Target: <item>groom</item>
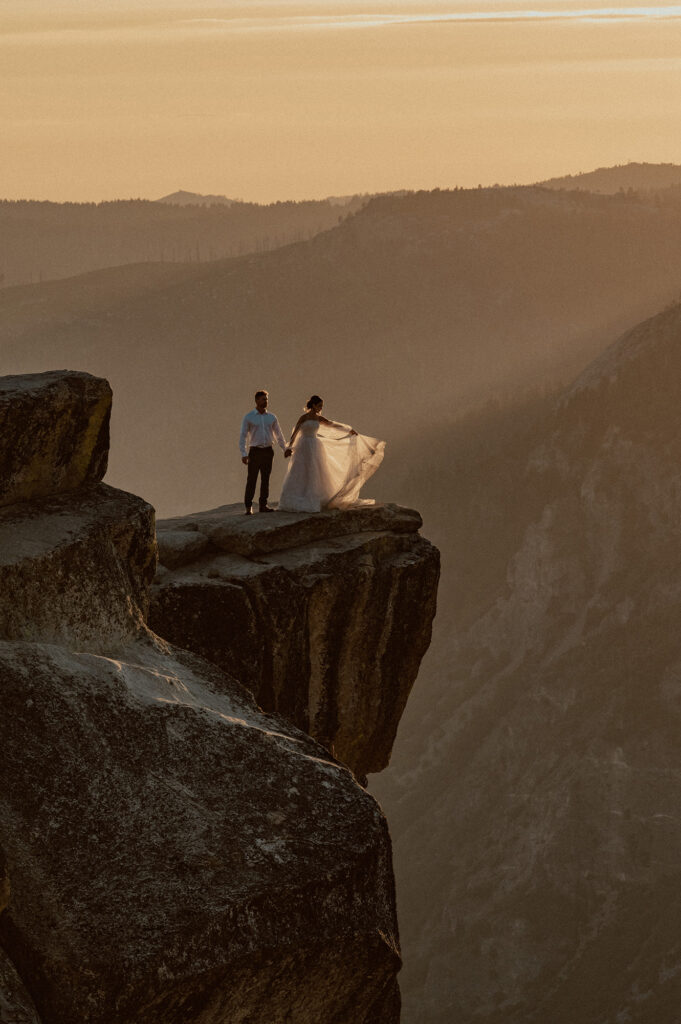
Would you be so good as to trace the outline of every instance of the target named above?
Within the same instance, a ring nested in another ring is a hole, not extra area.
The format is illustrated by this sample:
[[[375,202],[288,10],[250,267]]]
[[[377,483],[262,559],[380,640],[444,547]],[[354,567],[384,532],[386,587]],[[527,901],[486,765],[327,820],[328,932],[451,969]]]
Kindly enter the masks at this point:
[[[274,511],[267,504],[269,493],[269,481],[273,460],[273,443],[275,439],[284,452],[285,457],[291,456],[291,449],[287,447],[276,416],[267,412],[269,397],[267,391],[256,391],[255,396],[255,408],[245,415],[242,422],[239,445],[243,463],[248,467],[247,479],[244,502],[246,515],[253,515],[252,504],[255,492],[258,475],[260,476],[259,512],[269,512]]]

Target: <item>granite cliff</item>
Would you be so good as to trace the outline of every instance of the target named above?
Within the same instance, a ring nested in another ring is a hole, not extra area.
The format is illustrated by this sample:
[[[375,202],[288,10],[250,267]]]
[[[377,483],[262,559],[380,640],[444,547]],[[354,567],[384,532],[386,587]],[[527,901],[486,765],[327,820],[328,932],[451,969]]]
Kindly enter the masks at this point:
[[[11,467],[0,513],[0,1007],[6,1018],[48,1024],[210,1024],[271,1024],[275,1019],[297,1024],[397,1024],[400,1000],[396,977],[400,965],[389,833],[381,810],[341,761],[285,718],[261,711],[249,690],[219,668],[155,635],[146,623],[157,552],[153,509],[142,499],[104,485],[111,394],[106,383],[84,374],[62,373],[4,379],[0,391],[0,412],[6,432],[0,442],[0,467]],[[44,445],[58,436],[58,471]],[[39,436],[51,401],[54,430]],[[19,436],[26,446],[23,464],[16,447]]]
[[[167,639],[212,661],[250,687],[262,708],[280,713],[329,748],[361,778],[387,766],[398,724],[430,638],[439,570],[439,551],[418,534],[422,519],[416,512],[387,504],[313,514],[279,513],[247,519],[240,504],[157,523],[160,567],[152,593],[150,626]]]

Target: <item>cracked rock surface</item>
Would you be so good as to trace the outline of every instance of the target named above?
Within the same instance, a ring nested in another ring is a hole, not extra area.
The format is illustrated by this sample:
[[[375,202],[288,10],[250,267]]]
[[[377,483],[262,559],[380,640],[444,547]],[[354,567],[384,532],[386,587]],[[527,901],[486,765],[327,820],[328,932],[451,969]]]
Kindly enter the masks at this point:
[[[439,552],[418,533],[422,519],[417,512],[391,504],[309,514],[283,512],[246,518],[239,504],[157,523],[160,567],[152,592],[150,622],[153,628],[174,643],[211,660],[251,689],[264,709],[279,712],[329,748],[360,777],[387,766],[398,724],[430,639],[439,571]]]

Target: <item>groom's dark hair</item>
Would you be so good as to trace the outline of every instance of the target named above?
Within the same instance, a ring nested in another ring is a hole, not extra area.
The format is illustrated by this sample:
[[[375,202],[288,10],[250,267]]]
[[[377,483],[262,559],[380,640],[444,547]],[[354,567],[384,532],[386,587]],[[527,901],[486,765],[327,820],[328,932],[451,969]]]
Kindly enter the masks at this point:
[[[258,398],[264,396],[268,397],[268,392],[263,390],[259,390],[261,391],[256,391],[254,398],[255,398],[256,402]]]

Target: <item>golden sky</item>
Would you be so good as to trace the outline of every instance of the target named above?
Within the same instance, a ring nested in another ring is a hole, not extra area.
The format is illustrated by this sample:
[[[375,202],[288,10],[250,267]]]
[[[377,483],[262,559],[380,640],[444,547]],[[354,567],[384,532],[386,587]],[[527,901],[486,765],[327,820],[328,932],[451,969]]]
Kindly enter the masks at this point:
[[[77,200],[159,196],[181,189],[261,201],[376,191],[522,182],[633,160],[681,163],[681,4],[611,4],[574,0],[396,0],[353,0],[190,3],[185,0],[49,0],[0,0],[0,197]]]

